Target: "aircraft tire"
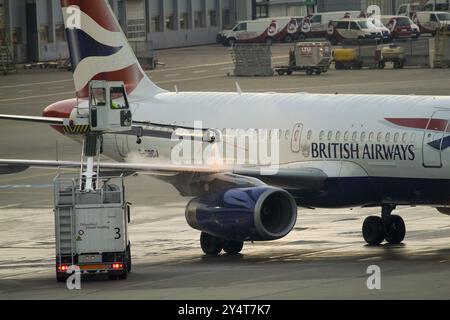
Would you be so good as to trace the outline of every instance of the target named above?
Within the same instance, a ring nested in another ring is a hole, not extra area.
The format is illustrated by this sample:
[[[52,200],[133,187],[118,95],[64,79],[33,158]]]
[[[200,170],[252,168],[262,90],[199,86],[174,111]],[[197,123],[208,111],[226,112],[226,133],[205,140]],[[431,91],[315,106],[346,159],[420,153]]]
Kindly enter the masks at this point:
[[[208,234],[204,232],[201,233],[200,241],[201,247],[203,251],[206,255],[218,255],[222,251],[224,243],[222,239],[216,237]]]
[[[244,243],[240,241],[236,241],[226,240],[223,243],[223,250],[228,254],[233,255],[238,254],[242,251],[244,244]]]
[[[363,224],[362,231],[364,239],[369,245],[374,246],[380,245],[383,241],[385,237],[385,231],[383,219],[381,217],[371,216],[366,218]]]
[[[396,215],[392,215],[390,216],[385,218],[384,220],[385,236],[385,240],[390,244],[399,244],[404,240],[406,233],[406,227],[404,221],[400,216]]]

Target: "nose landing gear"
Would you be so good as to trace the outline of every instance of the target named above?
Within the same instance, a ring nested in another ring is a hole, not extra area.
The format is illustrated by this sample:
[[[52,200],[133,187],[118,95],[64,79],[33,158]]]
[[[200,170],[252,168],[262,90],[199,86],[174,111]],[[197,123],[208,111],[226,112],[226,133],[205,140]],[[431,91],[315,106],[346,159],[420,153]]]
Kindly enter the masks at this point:
[[[370,245],[374,246],[379,245],[385,240],[390,244],[399,244],[404,240],[406,233],[406,229],[404,221],[400,216],[391,214],[393,210],[395,210],[395,205],[386,205],[382,207],[382,216],[380,217],[371,216],[365,219],[362,229],[364,240]]]

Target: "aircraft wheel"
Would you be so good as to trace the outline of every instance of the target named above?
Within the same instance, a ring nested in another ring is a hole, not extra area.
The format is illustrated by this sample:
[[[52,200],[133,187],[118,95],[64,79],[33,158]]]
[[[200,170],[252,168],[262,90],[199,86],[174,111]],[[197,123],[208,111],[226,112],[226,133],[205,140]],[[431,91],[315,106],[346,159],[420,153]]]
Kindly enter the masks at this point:
[[[223,244],[223,250],[228,254],[238,254],[242,251],[244,244],[243,242],[239,241],[237,241],[225,240]]]
[[[206,255],[217,255],[222,251],[224,243],[222,239],[216,237],[208,234],[204,232],[201,233],[200,241],[201,247],[203,251]]]
[[[371,216],[366,218],[363,224],[362,231],[364,239],[369,245],[373,246],[380,245],[383,241],[385,237],[384,224],[382,217]]]
[[[396,215],[387,216],[384,220],[385,236],[385,240],[390,244],[397,244],[401,243],[404,239],[406,234],[406,227],[404,221],[400,216]]]

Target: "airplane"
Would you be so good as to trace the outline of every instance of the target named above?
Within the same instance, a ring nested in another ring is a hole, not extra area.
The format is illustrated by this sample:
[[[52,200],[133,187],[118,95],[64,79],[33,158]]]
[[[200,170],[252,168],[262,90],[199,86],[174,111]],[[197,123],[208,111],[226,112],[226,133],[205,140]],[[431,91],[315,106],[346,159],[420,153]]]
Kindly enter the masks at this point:
[[[63,134],[80,142],[79,128],[64,125],[75,111],[89,108],[89,83],[94,80],[123,81],[133,118],[133,130],[118,134],[105,134],[102,152],[117,162],[100,162],[101,169],[149,174],[170,183],[185,197],[192,197],[185,211],[187,223],[201,232],[200,245],[206,255],[217,255],[223,251],[230,254],[241,253],[244,242],[277,240],[289,234],[296,224],[298,211],[320,208],[345,208],[380,207],[381,215],[366,217],[362,227],[363,238],[369,245],[398,244],[404,241],[406,230],[404,219],[393,213],[398,206],[430,206],[450,216],[450,96],[409,96],[345,94],[273,93],[245,93],[238,87],[236,92],[169,92],[156,86],[142,69],[107,1],[61,0],[77,98],[57,102],[45,108],[42,117],[0,115],[4,121],[30,121],[50,125]],[[230,129],[277,129],[268,140],[279,140],[279,155],[277,171],[271,174],[263,174],[266,164],[244,164],[229,166],[200,163],[166,163],[178,141],[171,138],[176,130],[192,131],[200,120],[211,138],[202,140],[202,146],[214,146],[222,141],[220,135]],[[11,174],[31,168],[79,168],[79,162],[1,159],[0,173]],[[69,25],[75,8],[79,11],[81,24]],[[142,161],[130,160],[137,154],[143,157]]]

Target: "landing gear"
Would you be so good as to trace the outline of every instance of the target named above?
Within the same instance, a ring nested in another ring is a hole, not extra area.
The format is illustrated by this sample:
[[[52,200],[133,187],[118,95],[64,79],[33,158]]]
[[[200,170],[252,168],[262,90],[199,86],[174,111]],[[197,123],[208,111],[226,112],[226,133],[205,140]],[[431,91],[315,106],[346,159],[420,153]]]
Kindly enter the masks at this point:
[[[242,251],[244,243],[239,241],[225,240],[211,235],[204,232],[202,232],[200,238],[200,242],[203,252],[207,255],[215,256],[221,254],[222,250],[229,254],[233,255],[234,254],[238,254]]]
[[[391,205],[387,205],[382,207],[382,217],[378,217],[372,216],[365,219],[362,230],[363,236],[365,241],[370,245],[375,246],[381,244],[385,240],[390,244],[397,244],[401,243],[404,239],[406,234],[406,229],[404,221],[400,216],[390,214],[395,210],[395,206]]]
[[[239,241],[233,241],[225,240],[223,244],[223,249],[227,254],[234,255],[238,254],[242,251],[244,243]]]
[[[210,235],[206,233],[202,232],[201,234],[200,241],[201,247],[203,251],[206,255],[217,255],[222,251],[223,247],[223,240],[214,236]]]

